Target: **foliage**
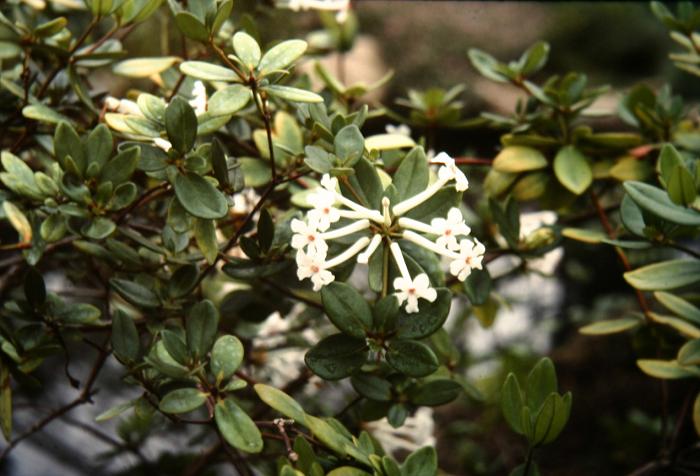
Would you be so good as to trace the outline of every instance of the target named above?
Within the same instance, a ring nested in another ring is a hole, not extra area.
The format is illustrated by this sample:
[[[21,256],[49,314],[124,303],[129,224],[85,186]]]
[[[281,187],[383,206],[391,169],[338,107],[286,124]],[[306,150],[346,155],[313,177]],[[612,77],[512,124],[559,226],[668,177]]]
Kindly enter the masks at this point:
[[[0,425],[7,444],[0,458],[5,459],[16,445],[77,406],[100,401],[98,378],[114,372],[131,396],[99,411],[94,424],[119,419],[113,457],[132,451],[141,468],[165,472],[167,461],[147,461],[138,449],[167,425],[186,431],[209,446],[201,455],[183,446],[185,474],[199,474],[225,456],[239,474],[416,476],[438,474],[438,451],[426,441],[397,453],[371,431],[377,420],[404,429],[426,408],[466,402],[485,405],[499,397],[505,422],[525,440],[526,461],[510,474],[539,474],[533,452],[558,438],[572,411],[572,393],[559,394],[553,362],[545,357],[534,366],[522,387],[510,372],[497,397],[466,374],[471,363],[454,323],[472,315],[488,327],[503,304],[496,280],[534,271],[538,258],[573,242],[612,248],[620,260],[599,273],[622,273],[638,309],[586,324],[579,331],[587,336],[631,332],[652,341],[639,352],[637,365],[645,374],[658,379],[697,379],[700,375],[700,254],[695,241],[700,230],[700,131],[671,87],[634,86],[619,102],[616,126],[608,129],[591,120],[591,106],[610,89],[590,84],[586,75],[577,71],[540,80],[551,46],[537,41],[515,61],[502,62],[484,51],[469,49],[467,58],[482,76],[522,92],[511,116],[488,112],[467,119],[460,97],[465,85],[408,92],[399,112],[363,102],[364,95],[391,80],[391,71],[376,84],[348,84],[317,61],[313,69],[323,88],[312,92],[310,78],[294,69],[309,57],[351,50],[359,25],[347,2],[332,2],[341,12],[321,14],[324,29],[303,40],[275,38],[275,32],[258,32],[254,16],[240,15],[233,1],[89,0],[5,3],[0,9],[1,230]],[[13,427],[17,395],[53,382],[41,373],[58,361],[78,396],[20,431]],[[651,8],[686,52],[670,55],[677,67],[697,75],[699,9],[682,2],[674,14],[662,3]],[[456,158],[435,151],[437,129],[496,129],[501,141],[487,159],[462,156],[469,144],[458,144]],[[182,50],[153,57],[130,57],[123,43],[130,32],[159,20],[170,24]],[[95,72],[106,72],[129,79],[129,100],[104,95],[93,82]],[[417,140],[397,129],[373,136],[365,132],[387,116],[424,132]],[[550,210],[557,222],[524,231],[521,209]],[[304,369],[281,369],[272,352],[302,347]],[[488,263],[509,258],[518,264],[495,277]],[[88,376],[76,378],[73,360],[93,359]],[[691,411],[700,434],[700,393]],[[329,388],[347,390],[342,398],[325,396]],[[308,390],[308,381],[323,381],[322,389]],[[662,469],[678,463],[664,458]]]

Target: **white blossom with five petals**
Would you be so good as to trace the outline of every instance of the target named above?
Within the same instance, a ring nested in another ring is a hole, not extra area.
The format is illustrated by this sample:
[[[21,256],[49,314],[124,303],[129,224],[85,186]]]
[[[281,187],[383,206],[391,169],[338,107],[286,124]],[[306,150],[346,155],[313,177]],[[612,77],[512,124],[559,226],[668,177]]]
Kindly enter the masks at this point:
[[[313,291],[319,291],[324,286],[329,284],[334,281],[335,277],[332,273],[326,269],[325,257],[326,253],[311,253],[307,254],[302,250],[298,250],[296,257],[296,262],[298,267],[297,274],[299,280],[310,278],[313,285]]]
[[[482,262],[485,251],[485,246],[475,238],[473,242],[467,239],[461,240],[458,254],[450,264],[450,273],[455,276],[461,281],[464,281],[471,273],[473,269],[482,269]]]
[[[466,225],[461,212],[457,207],[452,207],[449,211],[446,219],[439,217],[432,219],[431,226],[438,237],[435,244],[451,250],[455,250],[459,249],[458,236],[468,236],[471,231],[470,227]]]

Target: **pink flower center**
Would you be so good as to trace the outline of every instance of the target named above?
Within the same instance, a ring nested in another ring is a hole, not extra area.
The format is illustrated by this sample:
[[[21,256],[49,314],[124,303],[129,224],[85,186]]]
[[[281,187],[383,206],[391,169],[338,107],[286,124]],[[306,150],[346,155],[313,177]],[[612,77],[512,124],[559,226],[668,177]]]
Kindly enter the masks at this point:
[[[310,268],[313,273],[317,273],[321,270],[320,269],[317,265],[311,265],[311,267]]]
[[[307,240],[311,242],[315,241],[315,236],[311,234],[309,236],[308,234]]]
[[[323,208],[323,212],[324,214],[328,214],[330,213],[330,209],[327,207],[325,208]]]
[[[450,229],[446,229],[444,233],[446,237],[447,236],[450,236],[452,232],[452,230]]]
[[[409,288],[407,293],[412,295],[416,293],[416,289],[414,288]]]

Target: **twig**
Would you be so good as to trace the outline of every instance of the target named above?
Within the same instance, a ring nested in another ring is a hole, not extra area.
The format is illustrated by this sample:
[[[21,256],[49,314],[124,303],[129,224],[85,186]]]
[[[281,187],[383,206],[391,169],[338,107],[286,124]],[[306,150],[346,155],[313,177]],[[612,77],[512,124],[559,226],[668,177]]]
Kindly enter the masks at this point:
[[[76,407],[88,402],[92,402],[91,396],[96,392],[93,388],[100,371],[111,352],[108,348],[109,336],[103,347],[96,358],[85,385],[79,396],[69,403],[55,410],[45,417],[35,423],[26,431],[10,441],[6,447],[0,453],[0,461],[4,460],[9,454],[20,442],[41,430],[47,425],[56,419],[67,413]]]

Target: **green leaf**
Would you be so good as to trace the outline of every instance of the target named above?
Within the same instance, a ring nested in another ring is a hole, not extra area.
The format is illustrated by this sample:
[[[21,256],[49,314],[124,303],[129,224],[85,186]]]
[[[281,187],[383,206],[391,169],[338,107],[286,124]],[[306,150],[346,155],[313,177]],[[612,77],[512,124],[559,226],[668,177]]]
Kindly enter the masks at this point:
[[[641,210],[629,196],[630,195],[624,195],[620,205],[620,217],[623,224],[628,231],[635,235],[643,237],[644,236],[644,230],[645,226],[643,215]]]
[[[448,316],[451,304],[452,293],[447,288],[436,288],[437,294],[437,299],[431,303],[424,301],[420,303],[420,309],[419,313],[407,314],[403,308],[399,311],[396,337],[400,339],[418,339],[426,337],[432,334],[441,328]]]
[[[120,415],[134,406],[137,400],[131,400],[114,406],[110,408],[104,412],[95,417],[95,422],[101,422],[106,421]]]
[[[447,379],[435,379],[422,384],[419,384],[417,388],[409,392],[409,400],[412,404],[416,405],[437,406],[446,404],[456,399],[463,391],[463,387],[457,382]]]
[[[214,220],[209,220],[196,218],[194,224],[193,230],[197,245],[209,264],[213,264],[216,260],[219,251],[216,236],[216,228]]]
[[[254,389],[262,401],[272,408],[289,418],[294,420],[300,424],[306,425],[306,414],[301,406],[291,397],[282,391],[270,386],[263,384],[255,384]]]
[[[186,327],[187,345],[194,357],[202,357],[209,351],[214,342],[218,328],[219,318],[219,314],[216,308],[212,302],[208,300],[204,300],[192,306],[188,315],[186,323]]]
[[[89,164],[95,163],[100,169],[106,164],[112,153],[113,145],[113,138],[108,126],[101,124],[92,130],[88,136],[86,144],[87,160]]]
[[[678,363],[682,366],[695,365],[700,365],[700,339],[694,339],[687,342],[680,348],[678,352],[677,359]]]
[[[495,58],[487,53],[475,48],[469,49],[468,54],[471,64],[485,77],[494,81],[501,82],[508,82],[509,78],[501,72],[500,66],[502,66]]]
[[[187,212],[196,217],[206,219],[216,219],[224,217],[228,211],[228,205],[225,196],[208,181],[202,177],[192,172],[188,172],[183,175],[177,175],[174,184],[175,192],[179,202]]]
[[[249,453],[259,453],[263,448],[263,442],[261,434],[259,430],[251,418],[230,398],[226,399],[217,403],[215,407],[215,420],[218,428],[221,434],[228,444],[242,451]]]
[[[526,403],[529,408],[537,412],[543,404],[546,398],[552,393],[557,391],[557,378],[553,362],[546,357],[539,360],[537,364],[532,369],[528,376],[526,384]]]
[[[181,63],[179,68],[182,73],[200,80],[217,81],[222,81],[229,82],[238,80],[238,78],[234,71],[224,67],[209,63],[200,61],[188,61]]]
[[[665,144],[660,152],[658,162],[658,167],[661,173],[662,184],[668,184],[672,173],[676,166],[684,166],[684,162],[683,158],[677,150],[672,144]]]
[[[392,340],[386,355],[387,362],[398,371],[413,377],[422,377],[431,374],[436,371],[439,365],[437,358],[431,349],[421,342],[410,340]]]
[[[285,41],[275,46],[266,52],[258,64],[258,68],[260,76],[264,76],[273,72],[286,68],[303,55],[307,47],[307,43],[302,40],[295,39]]]
[[[168,355],[179,364],[186,365],[189,363],[189,353],[187,347],[180,334],[180,333],[165,328],[161,333],[162,342]]]
[[[21,243],[31,243],[33,234],[31,225],[29,221],[21,210],[11,202],[6,200],[2,204],[4,213],[9,222],[19,235]]]
[[[656,263],[642,267],[632,271],[624,273],[625,280],[631,285],[637,289],[645,291],[670,290],[694,284],[700,282],[700,260],[687,260],[679,259]]]
[[[501,409],[506,420],[514,431],[519,434],[523,434],[521,414],[524,403],[523,395],[517,380],[513,373],[509,373],[503,386],[501,392]]]
[[[197,131],[197,118],[193,109],[185,100],[179,97],[175,97],[167,106],[165,112],[165,125],[168,138],[174,149],[182,154],[186,153],[193,148],[196,139]]]
[[[372,312],[370,307],[366,300],[351,286],[344,283],[337,282],[333,282],[321,289],[321,295],[324,308],[328,316],[335,326],[342,332],[350,336],[360,338],[364,338],[366,333],[372,326]]]
[[[429,180],[429,175],[428,162],[422,147],[414,147],[401,162],[393,177],[392,183],[396,187],[398,200],[401,201],[417,194],[427,188]]]
[[[560,183],[565,186],[568,190],[577,195],[580,195],[592,184],[593,176],[591,168],[587,159],[578,149],[573,146],[565,146],[559,150],[554,160],[554,171]]]
[[[457,206],[462,195],[462,192],[457,192],[454,186],[448,186],[443,188],[436,193],[432,197],[408,212],[406,216],[428,224],[434,218],[447,216],[449,209]]]
[[[162,412],[174,414],[186,413],[194,410],[201,406],[207,399],[208,395],[195,388],[179,388],[168,393],[159,401],[159,408]]]
[[[431,446],[426,446],[410,454],[401,466],[401,476],[433,476],[437,474],[438,465],[437,464],[437,454],[435,448]]]
[[[113,66],[113,72],[118,75],[136,78],[146,78],[162,72],[174,65],[179,59],[178,57],[170,56],[135,58],[119,62]]]
[[[685,337],[693,339],[700,338],[700,329],[692,324],[682,319],[670,316],[664,316],[653,312],[649,312],[648,315],[654,322],[672,327]]]
[[[109,283],[115,291],[128,302],[136,306],[146,308],[155,308],[161,305],[160,300],[156,294],[153,291],[138,283],[124,279],[112,278]]]
[[[224,335],[217,339],[212,349],[210,363],[211,370],[217,379],[227,379],[239,368],[242,362],[244,354],[243,345],[237,337],[230,335]]]
[[[463,289],[469,300],[474,305],[479,306],[485,304],[488,299],[492,288],[492,282],[491,277],[487,269],[484,266],[484,269],[473,269],[470,274],[463,283]]]
[[[533,148],[522,146],[510,146],[504,148],[495,158],[492,165],[495,170],[506,173],[517,173],[541,169],[547,167],[548,163],[543,154],[538,150]]]
[[[684,367],[674,360],[669,361],[652,359],[642,359],[637,360],[637,364],[643,372],[650,376],[661,379],[675,379],[695,377],[696,378],[700,376],[700,370],[696,367]]]
[[[543,41],[539,41],[531,46],[522,56],[521,61],[522,65],[521,72],[524,75],[529,75],[540,70],[547,62],[550,47],[548,43]]]
[[[343,334],[334,334],[323,339],[307,352],[305,356],[306,365],[316,374],[321,377],[328,380],[338,380],[349,376],[366,362],[368,348],[364,339],[359,339],[347,336]]]
[[[579,333],[587,335],[602,335],[613,334],[627,331],[635,328],[641,325],[643,321],[635,317],[625,317],[617,319],[598,321],[579,328]]]
[[[87,162],[84,151],[83,143],[73,127],[66,122],[60,122],[56,129],[54,137],[54,151],[56,158],[65,170],[65,161],[67,156],[71,157],[77,166],[78,170],[81,175],[85,172]]]
[[[53,124],[58,124],[62,122],[70,123],[72,122],[69,118],[49,107],[42,104],[34,104],[23,107],[22,112],[24,117],[38,121]]]
[[[289,101],[307,103],[319,103],[323,102],[323,98],[318,94],[302,89],[274,84],[262,87],[260,89],[265,91],[271,95]]]
[[[342,128],[336,135],[334,141],[335,154],[340,160],[342,165],[346,167],[352,167],[362,157],[364,150],[364,137],[356,125],[352,124]]]
[[[689,321],[700,324],[700,309],[689,302],[675,295],[663,292],[655,292],[654,297],[665,307],[677,315]]]
[[[175,22],[179,30],[187,37],[200,42],[207,42],[209,38],[209,32],[205,26],[205,25],[200,22],[195,15],[186,11],[181,11],[175,15]]]
[[[363,396],[372,400],[387,402],[391,400],[391,383],[380,377],[368,374],[358,374],[351,377],[351,383],[356,392]]]
[[[623,185],[627,193],[638,206],[667,221],[683,225],[696,226],[700,226],[700,213],[696,211],[679,206],[671,201],[666,192],[656,187],[641,182],[627,181]]]
[[[211,116],[232,114],[243,108],[248,102],[251,96],[250,91],[245,86],[238,84],[234,84],[217,91],[212,95],[208,102],[207,111]]]
[[[127,314],[120,310],[116,310],[113,314],[112,319],[112,326],[111,341],[113,350],[116,356],[121,360],[125,362],[132,362],[138,359],[140,351],[140,346],[139,335],[133,320]]]
[[[669,178],[667,182],[667,192],[672,202],[679,205],[686,206],[690,204],[695,200],[697,193],[693,176],[685,166],[680,166],[676,165],[672,170]]]
[[[101,171],[100,178],[100,182],[111,182],[115,187],[128,180],[136,169],[140,159],[140,148],[135,146],[124,149],[105,164]]]
[[[259,64],[261,57],[261,52],[260,47],[255,39],[245,32],[239,31],[233,36],[232,43],[235,52],[239,59],[247,66],[249,70],[254,70]]]

